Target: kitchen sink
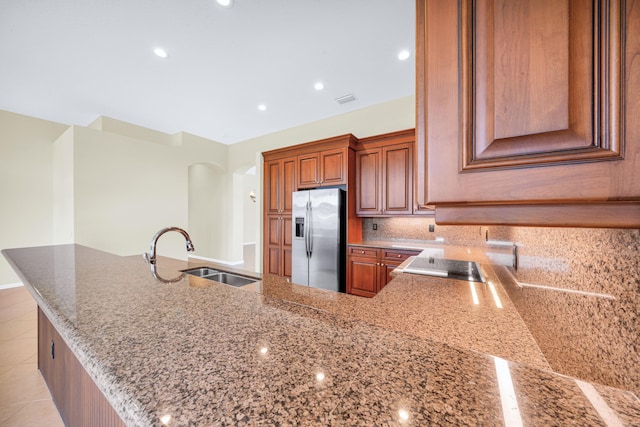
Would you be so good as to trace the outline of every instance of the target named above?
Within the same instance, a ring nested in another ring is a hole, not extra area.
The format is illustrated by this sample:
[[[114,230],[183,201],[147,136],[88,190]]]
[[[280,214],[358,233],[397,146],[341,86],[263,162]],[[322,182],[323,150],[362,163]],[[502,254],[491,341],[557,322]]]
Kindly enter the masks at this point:
[[[215,275],[206,278],[217,281],[226,284],[237,287],[243,286],[248,284],[256,282],[258,280],[250,278],[229,273],[225,272],[221,272]]]
[[[183,270],[184,273],[200,277],[205,277],[220,273],[219,272],[219,271],[211,268],[203,267],[199,267],[201,268],[196,268],[187,270]]]
[[[196,268],[187,270],[183,270],[184,273],[211,280],[236,287],[240,287],[257,281],[257,279],[252,278],[218,270],[206,267]]]

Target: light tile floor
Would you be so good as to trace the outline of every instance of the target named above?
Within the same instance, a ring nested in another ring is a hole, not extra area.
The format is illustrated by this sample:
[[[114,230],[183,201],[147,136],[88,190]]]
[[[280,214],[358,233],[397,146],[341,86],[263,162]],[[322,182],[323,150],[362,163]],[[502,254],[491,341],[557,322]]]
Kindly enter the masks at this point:
[[[19,287],[10,289],[0,290],[0,425],[4,427],[14,426],[55,427],[63,424],[46,385],[37,367],[37,305],[25,287]]]

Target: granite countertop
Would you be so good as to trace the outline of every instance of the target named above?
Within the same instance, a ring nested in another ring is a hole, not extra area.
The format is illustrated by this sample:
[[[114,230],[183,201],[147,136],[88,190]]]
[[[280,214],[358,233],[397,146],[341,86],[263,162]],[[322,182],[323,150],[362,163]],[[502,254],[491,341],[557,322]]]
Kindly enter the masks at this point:
[[[171,284],[157,280],[140,256],[122,257],[77,245],[57,246],[3,250],[4,254],[53,324],[126,424],[133,426],[163,425],[160,418],[170,414],[169,426],[201,425],[512,425],[520,417],[523,425],[637,425],[640,418],[640,403],[634,394],[552,373],[509,301],[490,263],[480,263],[502,304],[500,309],[487,283],[476,287],[479,304],[472,303],[470,283],[401,273],[374,298],[368,299],[300,286],[272,276],[240,289],[192,276],[179,277],[179,270],[208,264],[159,258],[156,276],[178,280]]]

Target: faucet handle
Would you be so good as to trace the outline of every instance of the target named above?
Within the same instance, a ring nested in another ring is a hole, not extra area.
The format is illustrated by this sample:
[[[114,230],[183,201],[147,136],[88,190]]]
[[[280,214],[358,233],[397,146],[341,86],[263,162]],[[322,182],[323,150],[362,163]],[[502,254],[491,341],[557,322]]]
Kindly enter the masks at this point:
[[[150,257],[149,253],[143,253],[143,259],[144,259],[146,263],[150,263]]]

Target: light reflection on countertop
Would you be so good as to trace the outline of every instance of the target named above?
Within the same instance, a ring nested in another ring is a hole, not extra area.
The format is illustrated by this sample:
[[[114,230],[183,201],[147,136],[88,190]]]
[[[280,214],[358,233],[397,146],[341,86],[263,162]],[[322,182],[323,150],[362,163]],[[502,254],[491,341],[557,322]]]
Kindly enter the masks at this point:
[[[503,308],[498,308],[488,284],[477,284],[478,305],[474,304],[468,282],[400,274],[372,300],[287,283],[283,278],[265,275],[260,282],[239,289],[192,276],[170,285],[155,280],[142,260],[116,256],[74,244],[52,247],[3,250],[45,312],[127,425],[158,425],[163,416],[170,415],[170,425],[203,424],[253,425],[258,423],[312,425],[500,425],[506,422],[497,383],[495,355],[505,361],[516,390],[522,425],[564,424],[580,419],[581,425],[602,425],[602,417],[573,379],[552,373],[505,292],[491,264],[480,263],[502,301]],[[640,418],[640,403],[631,393],[595,385],[595,389],[622,422],[631,425]],[[159,273],[169,275],[186,268],[208,263],[158,259]],[[64,301],[71,295],[74,299],[73,306]]]

